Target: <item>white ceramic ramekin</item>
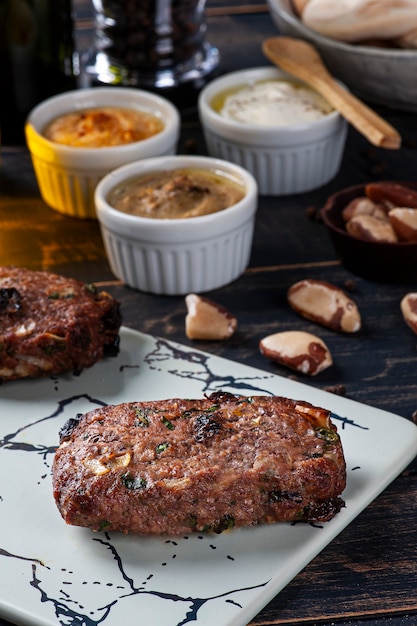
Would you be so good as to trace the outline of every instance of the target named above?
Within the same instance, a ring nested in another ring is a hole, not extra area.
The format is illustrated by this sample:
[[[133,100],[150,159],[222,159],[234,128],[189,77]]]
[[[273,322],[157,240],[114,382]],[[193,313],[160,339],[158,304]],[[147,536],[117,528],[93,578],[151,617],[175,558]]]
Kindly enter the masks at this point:
[[[26,139],[41,194],[45,202],[52,208],[67,215],[84,218],[95,218],[94,191],[100,179],[111,170],[133,161],[154,156],[175,154],[180,130],[180,117],[176,107],[164,98],[146,91],[127,88],[112,87],[74,90],[48,99],[37,106],[29,114],[25,128]],[[102,106],[109,106],[138,109],[158,116],[165,125],[161,132],[147,139],[119,146],[92,148],[71,147],[50,141],[42,135],[46,125],[58,116],[73,111]]]
[[[133,288],[157,294],[172,295],[205,292],[224,286],[238,277],[246,268],[249,262],[257,204],[257,184],[251,174],[237,165],[209,157],[177,155],[143,160],[117,169],[104,177],[97,186],[95,193],[96,210],[111,269],[117,277]],[[245,192],[244,198],[234,205],[218,212],[202,216],[178,219],[156,219],[136,216],[119,211],[110,206],[107,200],[109,192],[122,181],[153,172],[172,170],[181,168],[204,169],[231,177],[243,185]]]
[[[231,161],[242,166],[252,173],[257,181],[260,194],[278,196],[306,192],[326,184],[337,174],[341,164],[347,133],[347,123],[338,112],[334,111],[317,121],[289,126],[246,124],[223,117],[213,107],[213,101],[219,94],[260,81],[275,79],[295,80],[274,66],[242,70],[227,74],[210,82],[200,93],[198,105],[199,115],[203,129],[208,152],[212,156]]]

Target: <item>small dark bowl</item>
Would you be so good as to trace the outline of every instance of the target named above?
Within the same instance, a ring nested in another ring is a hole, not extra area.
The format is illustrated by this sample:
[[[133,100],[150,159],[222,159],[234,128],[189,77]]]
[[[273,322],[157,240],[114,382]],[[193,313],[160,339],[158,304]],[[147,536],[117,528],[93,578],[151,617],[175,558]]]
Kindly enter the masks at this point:
[[[358,239],[346,232],[342,215],[343,208],[356,197],[365,195],[365,183],[343,189],[329,197],[320,212],[321,217],[327,229],[337,255],[346,268],[357,275],[370,280],[389,283],[398,283],[411,282],[417,280],[417,243],[402,242],[396,243],[370,242]],[[417,183],[398,181],[383,181],[387,182],[397,182],[417,190]]]

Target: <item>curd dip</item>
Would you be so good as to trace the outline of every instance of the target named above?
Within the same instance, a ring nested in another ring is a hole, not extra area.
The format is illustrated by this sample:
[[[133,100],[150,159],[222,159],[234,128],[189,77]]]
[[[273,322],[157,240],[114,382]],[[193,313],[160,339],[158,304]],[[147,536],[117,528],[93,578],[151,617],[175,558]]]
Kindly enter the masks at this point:
[[[58,117],[47,126],[43,133],[46,138],[57,143],[75,147],[95,148],[120,145],[126,144],[146,139],[162,131],[163,123],[157,116],[141,110],[115,107],[99,107],[72,112]]]
[[[238,122],[254,124],[265,126],[288,126],[306,123],[323,118],[335,109],[319,94],[312,89],[308,87],[292,81],[275,79],[256,82],[236,88],[222,94],[213,101],[213,107],[220,115]]]
[[[244,196],[244,189],[242,185],[232,178],[221,175],[216,172],[190,168],[164,171],[152,173],[136,178],[127,180],[115,187],[109,194],[107,199],[110,205],[120,211],[142,217],[162,219],[175,219],[190,218],[217,212],[227,208],[239,202]]]

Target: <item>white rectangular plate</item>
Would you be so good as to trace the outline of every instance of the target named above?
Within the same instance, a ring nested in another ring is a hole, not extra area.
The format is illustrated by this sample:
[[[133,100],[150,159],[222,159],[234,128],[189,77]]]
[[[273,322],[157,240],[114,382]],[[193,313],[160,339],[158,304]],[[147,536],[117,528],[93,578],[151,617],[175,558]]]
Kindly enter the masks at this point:
[[[81,374],[5,383],[0,389],[0,616],[21,625],[117,626],[133,622],[141,626],[183,626],[187,624],[210,626],[244,626],[308,563],[339,533],[411,462],[417,453],[417,429],[413,423],[403,418],[300,383],[161,339],[123,328],[121,334],[121,351],[117,358],[104,360]],[[219,535],[190,534],[180,538],[147,538],[109,533],[93,533],[87,529],[67,526],[60,517],[53,500],[51,485],[51,465],[60,427],[70,418],[104,404],[175,397],[196,398],[220,390],[246,395],[274,394],[304,400],[331,410],[342,439],[347,465],[346,507],[327,524],[277,524],[230,531]]]

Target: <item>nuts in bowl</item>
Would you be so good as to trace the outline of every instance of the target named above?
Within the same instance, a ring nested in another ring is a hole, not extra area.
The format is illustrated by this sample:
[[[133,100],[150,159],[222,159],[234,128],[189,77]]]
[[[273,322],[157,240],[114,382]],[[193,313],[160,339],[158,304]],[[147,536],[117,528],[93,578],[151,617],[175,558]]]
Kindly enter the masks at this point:
[[[347,131],[347,121],[320,96],[305,84],[298,81],[276,67],[270,66],[232,72],[210,82],[200,93],[198,107],[208,151],[211,156],[228,160],[242,166],[253,174],[263,195],[286,195],[305,192],[324,185],[338,173],[343,154]]]
[[[171,295],[206,292],[220,287],[234,280],[246,269],[250,256],[257,203],[257,184],[252,175],[241,167],[225,161],[208,157],[176,155],[142,160],[119,168],[105,176],[97,186],[95,193],[97,215],[111,268],[114,274],[131,287],[151,293]]]
[[[180,130],[180,113],[168,100],[152,93],[136,89],[114,87],[98,88],[80,89],[55,96],[37,105],[28,116],[25,129],[27,143],[42,197],[49,206],[66,215],[85,218],[95,218],[94,191],[100,179],[111,170],[133,161],[154,156],[175,154]]]
[[[358,275],[371,280],[399,283],[417,280],[417,184],[412,182],[390,181],[381,181],[347,187],[329,197],[320,213],[338,256],[347,269]]]

